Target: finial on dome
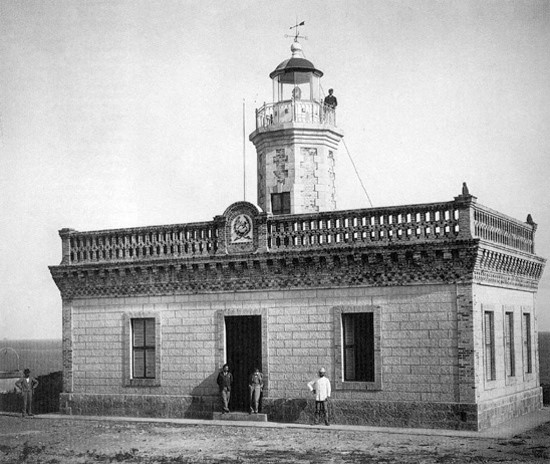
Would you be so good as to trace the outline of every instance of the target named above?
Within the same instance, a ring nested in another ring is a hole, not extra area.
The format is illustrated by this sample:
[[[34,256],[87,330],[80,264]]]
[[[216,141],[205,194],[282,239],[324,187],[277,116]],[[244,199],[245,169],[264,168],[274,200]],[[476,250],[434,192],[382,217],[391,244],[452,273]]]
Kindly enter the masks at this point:
[[[294,41],[291,46],[292,57],[295,58],[304,58],[302,47],[300,43],[296,41]]]

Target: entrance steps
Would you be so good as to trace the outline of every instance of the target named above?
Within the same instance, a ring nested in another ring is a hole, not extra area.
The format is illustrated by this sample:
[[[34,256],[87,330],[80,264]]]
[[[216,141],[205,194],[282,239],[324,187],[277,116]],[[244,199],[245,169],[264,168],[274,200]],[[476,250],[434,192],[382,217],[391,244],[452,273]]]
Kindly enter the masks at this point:
[[[226,413],[222,414],[221,412],[213,412],[212,420],[229,421],[246,421],[263,422],[267,422],[267,414],[260,414],[262,413],[254,414],[250,414],[243,412],[234,412]]]

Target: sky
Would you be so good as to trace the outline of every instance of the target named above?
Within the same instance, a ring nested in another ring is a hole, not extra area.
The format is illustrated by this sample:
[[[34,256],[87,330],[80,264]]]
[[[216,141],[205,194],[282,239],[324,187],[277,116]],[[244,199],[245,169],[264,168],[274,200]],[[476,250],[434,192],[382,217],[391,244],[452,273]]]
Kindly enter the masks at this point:
[[[272,100],[269,72],[290,56],[290,26],[301,20],[304,55],[323,71],[322,88],[333,88],[339,102],[337,118],[351,156],[374,207],[448,201],[460,194],[463,181],[481,204],[523,221],[529,212],[537,224],[536,253],[550,258],[550,135],[550,2],[543,0],[515,1],[425,0],[283,1],[95,0],[5,0],[0,3],[0,339],[61,338],[61,298],[47,267],[61,263],[60,229],[67,227],[82,231],[213,220],[235,201],[256,201],[255,148],[246,138],[246,188],[243,192],[243,104],[246,135],[255,130],[254,109]],[[341,143],[336,166],[337,209],[363,208],[369,205],[346,151]],[[537,309],[539,329],[550,331],[550,272],[546,270],[539,287]]]

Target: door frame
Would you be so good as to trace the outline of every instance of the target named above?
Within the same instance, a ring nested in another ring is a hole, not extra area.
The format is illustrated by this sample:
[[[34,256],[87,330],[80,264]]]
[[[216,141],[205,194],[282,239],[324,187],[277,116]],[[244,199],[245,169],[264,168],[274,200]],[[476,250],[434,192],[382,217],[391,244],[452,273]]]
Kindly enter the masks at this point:
[[[216,312],[217,347],[216,360],[218,370],[221,370],[227,359],[226,344],[225,316],[261,316],[261,356],[263,379],[264,384],[262,396],[265,398],[269,397],[269,367],[268,318],[268,312],[267,308],[261,308],[240,308],[220,310]]]

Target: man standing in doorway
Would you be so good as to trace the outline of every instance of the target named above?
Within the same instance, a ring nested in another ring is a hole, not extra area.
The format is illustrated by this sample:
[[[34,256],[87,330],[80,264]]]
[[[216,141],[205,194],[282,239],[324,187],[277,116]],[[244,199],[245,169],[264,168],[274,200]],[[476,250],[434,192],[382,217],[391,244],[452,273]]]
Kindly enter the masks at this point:
[[[309,389],[315,396],[315,411],[314,424],[318,425],[320,415],[323,414],[325,425],[329,426],[328,407],[328,400],[331,394],[331,385],[329,380],[326,376],[326,370],[322,367],[319,371],[319,376],[317,379],[313,380],[307,384]]]
[[[38,385],[38,381],[34,378],[30,376],[30,370],[25,368],[24,373],[24,377],[18,380],[14,385],[21,391],[23,398],[23,405],[22,418],[27,414],[29,417],[33,417],[32,408],[32,403],[33,395],[34,391]]]
[[[221,399],[223,407],[222,414],[229,413],[229,405],[231,390],[231,386],[233,382],[233,377],[229,370],[228,364],[225,364],[219,374],[217,379],[217,383],[219,387]]]
[[[254,413],[254,415],[258,413],[260,397],[263,387],[263,378],[259,368],[255,368],[249,379],[249,390],[250,414]]]

